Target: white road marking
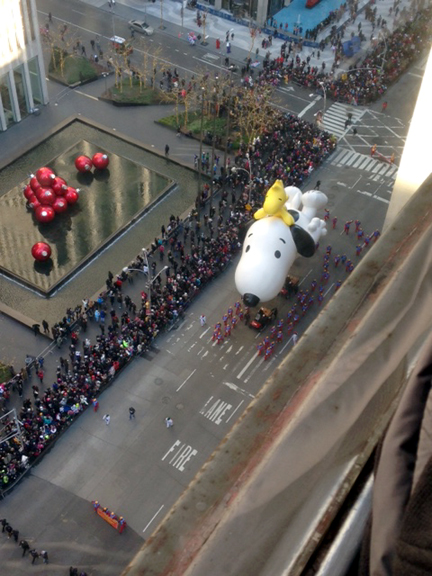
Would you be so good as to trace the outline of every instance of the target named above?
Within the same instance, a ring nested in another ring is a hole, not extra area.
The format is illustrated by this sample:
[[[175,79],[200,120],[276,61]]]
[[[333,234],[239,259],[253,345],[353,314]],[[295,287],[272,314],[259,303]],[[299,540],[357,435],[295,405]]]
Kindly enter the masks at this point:
[[[186,383],[192,376],[196,371],[196,370],[195,368],[192,372],[184,381],[176,391],[178,392]]]
[[[237,392],[250,397],[253,398],[255,398],[256,397],[245,390],[232,383],[223,381],[225,382],[222,383],[231,389]]]
[[[236,355],[238,355],[244,347],[245,346],[241,346],[237,352],[236,351]]]
[[[226,422],[227,424],[232,417],[233,417],[236,412],[244,402],[244,400],[242,400],[231,414],[227,420]]]
[[[318,96],[307,106],[301,111],[298,115],[299,118],[303,117],[306,112],[316,104],[316,102],[320,100],[321,98],[322,97]]]
[[[74,92],[78,94],[97,101],[100,100],[96,97],[85,93],[78,90],[74,90],[76,91]]]
[[[164,507],[164,505],[161,505],[161,506],[157,512],[154,515],[145,527],[142,532],[145,532],[146,530],[150,525],[156,517],[162,510]]]
[[[210,329],[210,327],[209,327],[200,335],[200,339],[204,337],[204,336]]]
[[[256,360],[257,356],[256,353],[249,361],[246,365],[237,376],[238,379],[240,379],[252,363]]]

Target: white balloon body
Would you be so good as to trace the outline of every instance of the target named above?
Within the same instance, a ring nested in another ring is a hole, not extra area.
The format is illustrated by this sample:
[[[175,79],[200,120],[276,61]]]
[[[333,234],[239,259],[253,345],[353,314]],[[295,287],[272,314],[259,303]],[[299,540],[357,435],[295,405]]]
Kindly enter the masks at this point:
[[[274,298],[280,290],[297,255],[297,251],[295,246],[290,228],[278,217],[268,217],[257,221],[249,228],[243,245],[242,256],[235,272],[235,282],[237,289],[241,295],[252,294],[258,297],[260,301],[265,302]]]
[[[290,269],[298,254],[291,230],[280,218],[271,216],[258,220],[252,224],[248,230],[244,241],[241,258],[235,273],[235,282],[237,290],[243,297],[247,294],[256,296],[260,302],[267,302],[275,298],[282,288]],[[303,194],[296,188],[292,187],[286,189],[289,199],[285,205],[295,216],[295,224],[306,231],[316,244],[327,232],[324,220],[316,217],[317,210],[322,208],[326,205],[328,200],[325,194],[320,191],[310,191]],[[303,209],[299,210],[301,204]]]

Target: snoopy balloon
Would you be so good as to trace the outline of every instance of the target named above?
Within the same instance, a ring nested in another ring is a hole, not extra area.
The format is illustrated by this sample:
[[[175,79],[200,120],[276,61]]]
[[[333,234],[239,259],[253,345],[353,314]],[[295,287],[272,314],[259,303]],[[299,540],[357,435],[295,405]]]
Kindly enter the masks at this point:
[[[325,206],[328,200],[325,194],[317,190],[308,191],[303,195],[297,187],[286,187],[285,191],[287,200],[281,209],[284,214],[284,218],[280,213],[276,215],[263,214],[263,208],[258,211],[258,218],[247,230],[243,246],[241,259],[236,269],[235,276],[236,288],[242,296],[245,304],[252,307],[261,302],[266,302],[276,297],[282,288],[291,267],[297,256],[311,257],[315,252],[316,243],[327,233],[324,221],[316,216],[317,211]],[[292,217],[293,225],[288,225],[284,222],[290,221],[285,215],[285,209]]]

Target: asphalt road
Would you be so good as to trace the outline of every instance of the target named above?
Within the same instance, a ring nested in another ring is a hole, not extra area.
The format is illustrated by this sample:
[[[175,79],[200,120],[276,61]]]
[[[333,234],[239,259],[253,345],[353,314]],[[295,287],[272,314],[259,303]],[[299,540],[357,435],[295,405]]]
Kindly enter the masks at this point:
[[[33,546],[49,551],[51,560],[48,566],[31,566],[29,559],[22,559],[16,545],[2,537],[0,543],[3,570],[9,575],[42,574],[66,574],[70,564],[85,568],[89,574],[117,575],[155,528],[230,428],[259,392],[262,384],[293,346],[287,336],[268,362],[256,356],[256,345],[268,332],[259,334],[243,325],[238,326],[231,337],[220,346],[211,341],[212,327],[238,298],[234,284],[234,265],[202,294],[188,311],[185,320],[178,328],[159,338],[154,351],[130,365],[100,400],[100,411],[95,414],[89,409],[71,428],[44,459],[1,505],[1,512]],[[308,288],[314,277],[320,282],[325,247],[330,243],[333,254],[347,254],[354,262],[357,242],[352,230],[349,237],[342,233],[345,220],[360,220],[366,234],[382,227],[396,173],[391,167],[369,158],[368,148],[379,133],[383,145],[399,151],[403,145],[410,111],[407,102],[413,107],[413,95],[419,86],[419,77],[405,75],[398,85],[389,91],[387,114],[381,114],[379,103],[363,112],[358,124],[361,138],[347,134],[342,137],[338,151],[313,177],[322,181],[321,189],[328,195],[331,218],[338,217],[336,228],[331,227],[317,254],[311,260],[299,259],[291,272],[301,279],[302,288]],[[48,11],[51,5],[54,15],[66,18],[94,33],[106,30],[111,18],[106,12],[76,10],[77,3],[60,4],[43,0],[39,5]],[[91,503],[93,499],[124,516],[130,527],[120,536],[92,512]],[[284,93],[285,105],[301,112],[317,97],[297,88]],[[325,303],[334,292],[334,282],[347,276],[344,268],[331,263],[329,283],[325,286]],[[297,326],[300,337],[320,311],[315,304]],[[284,318],[292,303],[278,299],[268,306],[277,305],[280,318]],[[316,100],[303,117],[310,118],[323,102]],[[184,60],[174,42],[169,47],[174,59]],[[84,94],[103,87],[100,82],[81,89]],[[129,420],[128,409],[131,404],[136,408],[136,420]],[[163,421],[169,415],[174,421],[174,427],[167,429]],[[207,326],[201,328],[198,317],[203,313],[207,316]],[[112,416],[108,427],[101,419],[106,412]],[[395,110],[402,116],[399,120],[392,116]],[[124,31],[118,24],[117,34]]]

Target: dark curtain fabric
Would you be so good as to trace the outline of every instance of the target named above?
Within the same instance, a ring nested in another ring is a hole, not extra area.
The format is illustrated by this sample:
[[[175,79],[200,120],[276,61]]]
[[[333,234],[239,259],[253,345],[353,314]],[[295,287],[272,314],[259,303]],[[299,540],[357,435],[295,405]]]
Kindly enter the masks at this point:
[[[393,418],[378,452],[373,495],[372,514],[364,536],[359,572],[359,576],[420,576],[432,574],[432,445],[426,463],[421,463],[422,472],[414,486],[414,472],[419,464],[417,459],[420,435],[423,426],[432,430],[431,415],[426,412],[426,406],[431,388],[432,372],[432,336],[429,336],[424,346]]]

